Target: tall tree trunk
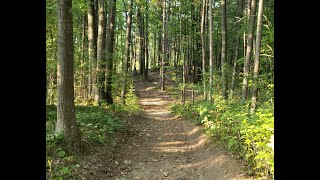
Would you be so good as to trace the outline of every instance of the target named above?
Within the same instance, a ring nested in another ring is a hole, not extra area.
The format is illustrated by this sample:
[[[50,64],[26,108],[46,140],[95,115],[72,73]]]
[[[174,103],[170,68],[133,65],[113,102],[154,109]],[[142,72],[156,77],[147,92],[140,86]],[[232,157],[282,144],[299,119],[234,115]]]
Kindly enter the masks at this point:
[[[181,42],[177,40],[177,44],[176,49],[177,47],[176,51],[177,53],[176,57],[177,55],[176,59],[177,63],[176,61],[177,65],[177,67],[176,71],[178,74],[178,69],[180,65],[180,61],[181,57],[180,50],[181,44],[180,46]]]
[[[133,71],[132,75],[133,73],[133,75],[137,75],[138,73],[136,69],[137,55],[137,51],[138,37],[137,38],[138,34],[137,36],[138,30],[138,25],[136,24],[135,28],[136,30],[134,32],[135,36],[133,37],[135,37],[134,42],[134,48],[133,46],[134,56]]]
[[[239,55],[239,49],[240,37],[241,39],[240,34],[236,36],[235,44],[235,48],[234,59],[233,65],[232,80],[230,88],[230,94],[229,96],[232,100],[235,89],[236,78],[237,72],[237,63]],[[242,18],[243,6],[243,1],[245,0],[237,0],[237,5],[238,11],[237,16],[240,18]],[[239,23],[236,26],[239,31],[241,27]]]
[[[243,0],[243,7],[244,5],[243,12],[244,16],[248,16],[248,20],[250,17],[250,12],[251,0]],[[247,50],[246,48],[248,43],[247,40],[248,35],[247,34],[245,30],[243,33],[243,49],[244,59],[246,59],[246,50]],[[246,22],[243,23],[246,24]]]
[[[171,2],[170,0],[166,0],[166,18],[165,23],[166,21],[165,26],[166,24],[165,29],[165,37],[166,41],[165,39],[166,44],[165,45],[165,49],[166,57],[165,66],[168,65],[170,66],[171,56],[171,50],[169,49],[170,45],[170,39],[168,38],[169,32],[168,34],[169,29],[168,26],[170,15],[170,10]],[[166,68],[163,70],[166,71]]]
[[[257,98],[258,92],[258,80],[259,70],[260,52],[261,43],[262,33],[262,25],[263,7],[263,0],[259,0],[258,16],[257,23],[256,42],[256,50],[254,62],[253,83],[252,97],[251,112],[254,112],[256,107]]]
[[[95,12],[96,10],[94,4],[94,0],[89,0],[88,3],[88,43],[89,49],[88,47],[89,59],[89,80],[88,78],[89,84],[88,86],[89,90],[89,99],[92,100],[96,100],[95,104],[96,103],[98,103],[98,92],[99,94],[98,88],[96,83],[97,81],[96,71],[97,67],[97,51],[96,53],[97,43],[96,24],[96,17]]]
[[[139,31],[139,40],[140,44],[139,59],[140,64],[139,62],[140,68],[139,66],[140,75],[143,76],[143,74],[145,66],[145,58],[144,37],[144,19],[143,15],[140,10],[140,7],[138,7],[137,17],[138,21]]]
[[[183,86],[181,95],[183,104],[185,104],[185,63],[186,65],[185,60],[185,56],[184,54],[182,65],[182,80]],[[180,50],[179,55],[180,53],[182,58],[182,51],[183,53],[182,44],[183,46],[182,41],[182,23],[181,8],[181,4],[179,7],[179,18],[180,24],[179,24],[180,26],[179,31],[180,29],[179,36],[180,42],[179,46],[180,45],[179,50],[179,52]]]
[[[235,52],[233,66],[232,80],[230,90],[230,96],[229,96],[231,100],[233,97],[233,96],[235,88],[236,75],[237,71],[237,63],[238,57],[239,43],[239,39],[237,36],[235,47]]]
[[[247,99],[248,89],[248,85],[249,67],[250,61],[252,48],[253,40],[253,35],[255,15],[256,5],[256,0],[251,0],[251,7],[249,21],[249,25],[248,40],[247,44],[246,55],[244,65],[244,69],[243,74],[244,72],[242,91],[241,102],[239,103],[243,105]]]
[[[197,68],[198,64],[197,66],[198,60],[197,62],[198,57],[197,42],[198,38],[197,33],[197,17],[195,12],[196,10],[195,4],[196,2],[192,3],[191,2],[191,6],[192,22],[192,29],[193,27],[192,39],[191,44],[192,42],[192,56],[193,72],[193,82],[194,84],[198,81],[197,76],[197,72],[198,72]]]
[[[127,90],[126,83],[127,85],[127,77],[129,65],[130,59],[130,50],[131,32],[131,27],[132,9],[132,1],[134,0],[129,0],[128,3],[128,13],[127,20],[126,25],[127,23],[126,35],[125,52],[125,58],[126,60],[125,65],[123,70],[125,74],[123,88],[121,94],[122,105],[123,104],[125,104],[125,97]]]
[[[155,67],[156,67],[156,51],[157,53],[156,49],[157,45],[156,42],[157,44],[157,39],[156,32],[154,32],[154,42],[153,49],[154,47],[153,54],[153,63],[151,65],[151,69]]]
[[[243,56],[245,60],[246,58],[246,34],[244,31],[243,36]]]
[[[226,65],[227,59],[226,61],[227,53],[227,32],[226,15],[226,0],[221,0],[221,25],[222,39],[221,56],[221,67],[222,85],[222,97],[223,95],[224,99],[227,99],[227,90],[226,81],[227,77],[226,72]]]
[[[246,10],[246,15],[249,16],[250,16],[251,8],[251,0],[247,0],[246,7],[247,5]]]
[[[174,52],[174,56],[173,54],[174,58],[173,56],[174,60],[174,63],[175,73],[177,69],[177,43],[175,38],[174,43],[174,50],[173,48]]]
[[[130,66],[129,68],[131,69],[129,69],[131,73],[132,81],[133,79],[133,67],[135,63],[135,59],[134,61],[135,57],[135,39],[130,38],[131,54],[130,62]],[[132,36],[134,36],[134,32],[132,32]],[[131,26],[134,26],[132,24],[131,24]],[[134,27],[132,27],[130,27],[132,28]]]
[[[148,43],[149,45],[148,38],[148,25],[149,27],[148,20],[148,0],[146,0],[146,11],[145,16],[146,14],[145,32],[144,36],[145,40],[145,65],[144,76],[144,80],[148,80],[148,76],[149,60],[149,54]]]
[[[86,96],[87,96],[86,90],[85,71],[84,63],[85,59],[85,42],[86,24],[86,14],[84,14],[83,17],[83,25],[81,41],[81,49],[80,66],[80,80],[81,86],[80,84],[80,89],[82,92],[82,100],[85,101],[87,100]]]
[[[164,91],[165,89],[165,68],[164,68],[166,55],[166,0],[162,0],[163,2],[163,19],[162,36],[162,52],[161,67],[160,72],[161,76],[160,87],[161,85],[161,90]]]
[[[206,91],[206,60],[205,53],[206,55],[205,48],[205,41],[204,34],[205,24],[206,8],[206,0],[203,0],[202,8],[201,21],[201,34],[202,56],[202,74],[203,88],[203,92],[204,100],[208,99],[207,98]]]
[[[106,69],[106,102],[109,104],[113,104],[112,91],[112,86],[113,60],[113,56],[114,38],[115,21],[116,13],[116,0],[109,0],[108,3],[109,8],[108,15],[109,13],[108,19],[107,36],[106,47],[107,55],[106,60],[107,64]]]
[[[96,42],[95,47],[95,53],[97,53],[97,45],[98,29],[99,27],[98,26],[99,10],[99,5],[98,1],[100,0],[94,0],[94,14],[93,12],[94,20],[94,30],[95,44]]]
[[[186,70],[186,77],[190,77],[189,76],[191,72],[190,71],[191,67],[190,69],[191,64],[190,57],[191,52],[190,49],[190,37],[187,36],[187,53],[186,51],[187,55]]]
[[[106,67],[105,50],[106,26],[105,17],[105,0],[98,0],[98,15],[98,28],[97,47],[97,81],[98,93],[96,97],[95,101],[99,103],[99,106],[101,106],[101,100],[105,100],[105,97],[103,97],[105,94],[105,71]]]
[[[153,42],[150,42],[149,44],[150,39],[149,41],[149,36],[148,36],[148,44],[147,42],[148,46],[148,51],[147,55],[148,53],[148,58],[150,59],[148,63],[148,67],[150,68],[150,72],[152,70],[153,62],[154,62],[153,53],[154,49],[153,46]],[[151,38],[151,39],[155,37],[150,36]],[[149,28],[149,25],[148,26]]]
[[[212,5],[212,0],[209,0],[209,11],[208,15],[209,17],[209,53],[210,51],[209,60],[210,71],[209,82],[209,87],[208,98],[209,102],[212,102],[213,90],[213,55],[213,28]]]
[[[73,76],[74,66],[73,61],[74,61],[73,38],[72,11],[72,0],[57,0],[57,12],[58,34],[57,70],[57,121],[55,131],[57,133],[63,132],[66,144],[66,150],[72,153],[79,154],[81,149],[81,133],[76,121],[74,99],[74,74]]]
[[[183,84],[182,95],[182,100],[183,104],[185,104],[186,86],[187,70],[187,59],[186,55],[184,55],[183,62],[183,73],[182,80]],[[185,51],[187,51],[187,45],[185,48]]]
[[[162,59],[161,61],[162,57],[161,59],[162,55],[161,57],[162,51],[161,47],[162,49],[162,36],[159,32],[158,41],[158,56],[157,60],[158,58],[157,65],[159,68],[161,65],[161,63]],[[161,76],[160,74],[160,78],[161,80]]]
[[[217,42],[215,46],[215,42],[213,40],[214,51],[213,49],[214,54],[213,59],[214,65],[213,69],[215,72],[219,72],[220,70],[221,58],[220,60],[221,56],[220,47]],[[213,30],[214,32],[213,38],[218,40],[219,38],[219,32],[220,34],[219,27],[220,29],[220,25],[218,22],[216,29]],[[213,3],[213,8],[212,13],[214,14],[215,3]],[[220,82],[218,81],[214,83],[218,84]]]

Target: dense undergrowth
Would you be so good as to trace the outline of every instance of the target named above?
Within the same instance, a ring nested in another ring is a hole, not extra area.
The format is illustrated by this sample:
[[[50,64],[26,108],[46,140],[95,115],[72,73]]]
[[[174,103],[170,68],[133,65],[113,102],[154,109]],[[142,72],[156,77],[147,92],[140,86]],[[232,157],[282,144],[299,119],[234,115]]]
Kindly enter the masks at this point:
[[[215,140],[222,143],[225,148],[240,158],[243,158],[248,166],[247,174],[251,175],[255,175],[259,177],[265,177],[272,178],[274,171],[274,157],[273,142],[272,138],[274,133],[274,110],[273,101],[266,101],[257,107],[256,112],[251,114],[250,111],[249,103],[243,106],[240,105],[238,101],[230,100],[223,100],[221,96],[215,95],[214,105],[203,101],[196,101],[193,106],[189,101],[184,104],[177,103],[172,105],[171,109],[174,113],[183,117],[188,118],[197,124],[205,126],[205,131]]]
[[[125,105],[118,103],[118,99],[116,96],[114,105],[108,106],[104,104],[100,107],[91,105],[76,105],[76,118],[82,134],[82,139],[87,149],[87,153],[95,151],[93,149],[103,146],[107,146],[114,142],[115,133],[122,129],[124,126],[124,121],[121,119],[125,116],[130,116],[140,111],[140,108],[138,104],[138,98],[134,94],[131,87],[127,96],[127,100]],[[62,144],[63,134],[55,134],[54,130],[57,116],[56,105],[46,105],[46,150],[47,172],[47,179],[75,179],[74,174],[77,168],[81,168],[81,164],[80,162],[81,156],[71,156],[65,151]]]

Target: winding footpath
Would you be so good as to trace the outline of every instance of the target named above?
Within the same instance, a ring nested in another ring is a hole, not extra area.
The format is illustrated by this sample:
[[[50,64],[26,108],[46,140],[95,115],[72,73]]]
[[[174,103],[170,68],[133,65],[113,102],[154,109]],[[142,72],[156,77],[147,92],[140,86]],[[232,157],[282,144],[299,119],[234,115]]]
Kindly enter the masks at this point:
[[[204,180],[224,180],[253,179],[244,176],[244,174],[241,170],[242,166],[240,162],[230,155],[222,150],[219,146],[210,142],[209,137],[206,136],[199,127],[194,125],[171,114],[168,105],[174,101],[166,92],[162,92],[157,88],[158,84],[156,81],[152,82],[135,81],[136,91],[139,98],[139,102],[142,107],[143,111],[141,115],[128,120],[131,127],[131,135],[120,144],[116,151],[118,154],[115,158],[115,162],[124,168],[118,176],[110,179],[124,179],[129,180],[133,179],[154,180],[166,179],[171,180],[185,180],[189,179]]]

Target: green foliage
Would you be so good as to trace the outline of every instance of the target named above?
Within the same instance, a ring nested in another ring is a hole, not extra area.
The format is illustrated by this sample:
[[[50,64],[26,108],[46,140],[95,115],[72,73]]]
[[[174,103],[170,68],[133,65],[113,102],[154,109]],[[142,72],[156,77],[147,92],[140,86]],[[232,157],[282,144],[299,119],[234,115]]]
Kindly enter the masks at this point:
[[[91,107],[79,106],[77,111],[76,112],[77,119],[78,119],[81,131],[84,135],[84,139],[88,140],[87,141],[96,143],[101,144],[105,143],[106,139],[106,133],[111,134],[115,131],[123,127],[123,124],[118,117],[115,117],[113,113],[102,108],[96,107]]]
[[[270,146],[270,139],[274,132],[274,123],[273,102],[267,101],[260,105],[256,112],[252,114],[249,113],[249,102],[244,106],[240,106],[239,103],[232,100],[226,101],[219,95],[215,95],[215,103],[211,104],[207,102],[198,102],[193,106],[187,102],[185,105],[179,104],[174,104],[170,109],[176,114],[184,117],[190,119],[197,124],[201,124],[205,127],[205,131],[214,139],[219,140],[224,146],[228,150],[244,159],[248,165],[252,168],[252,172],[259,176],[272,176],[274,172],[274,163],[273,150]]]
[[[138,98],[134,93],[134,91],[132,87],[134,85],[131,85],[130,89],[129,87],[129,91],[126,95],[126,101],[125,105],[121,105],[121,109],[122,108],[124,112],[128,113],[130,115],[136,114],[140,112],[141,110],[139,103],[139,99]]]
[[[75,179],[73,176],[74,171],[78,168],[80,167],[80,166],[74,156],[67,156],[59,158],[56,158],[52,159],[52,158],[47,156],[47,161],[46,165],[47,171],[47,177],[51,179],[56,179],[60,180],[67,179]]]
[[[184,105],[178,104],[172,104],[170,108],[176,115],[181,116],[187,119],[191,120],[192,116],[193,107],[191,103],[192,102],[187,101]]]
[[[135,89],[131,79],[130,79],[128,75],[126,84],[127,88],[127,91],[125,100],[125,104],[122,104],[121,97],[121,93],[123,86],[124,79],[125,77],[121,74],[116,73],[113,77],[113,84],[112,86],[113,90],[114,104],[109,108],[111,108],[117,113],[123,115],[131,115],[139,113],[141,109],[139,104],[139,100],[135,93]]]
[[[96,145],[97,146],[110,143],[112,140],[112,134],[119,130],[123,127],[123,123],[116,115],[115,117],[115,112],[108,109],[92,106],[76,106],[76,113],[77,121],[82,133],[82,137],[84,141],[88,143],[91,147]],[[46,151],[47,169],[47,173],[51,179],[72,179],[74,170],[80,167],[79,160],[78,162],[77,157],[70,156],[64,150],[62,141],[64,137],[63,133],[55,134],[54,131],[56,120],[57,114],[56,110],[56,106],[47,106],[46,119]]]
[[[57,157],[62,158],[65,156],[65,151],[61,150],[57,152],[59,153],[56,154]]]

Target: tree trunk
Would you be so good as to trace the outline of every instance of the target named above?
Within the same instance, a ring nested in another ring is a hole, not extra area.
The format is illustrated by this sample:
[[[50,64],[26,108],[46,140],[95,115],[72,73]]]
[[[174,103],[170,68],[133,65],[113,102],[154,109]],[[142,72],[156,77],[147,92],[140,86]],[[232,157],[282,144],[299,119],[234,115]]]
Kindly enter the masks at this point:
[[[251,0],[251,7],[249,21],[249,25],[248,40],[247,44],[246,55],[244,65],[244,73],[242,91],[241,104],[243,105],[247,99],[248,89],[248,85],[249,67],[251,55],[252,46],[253,42],[253,35],[255,15],[256,4],[256,0]]]
[[[157,53],[156,49],[157,45],[156,42],[157,44],[157,39],[156,32],[154,32],[154,44],[153,49],[154,47],[153,54],[153,63],[151,65],[151,69],[155,67],[156,67],[156,51]]]
[[[105,97],[102,96],[105,95],[105,71],[106,67],[105,52],[105,44],[106,30],[105,25],[106,27],[105,16],[105,0],[98,0],[98,4],[99,8],[98,13],[98,28],[97,47],[97,81],[98,93],[96,97],[98,97],[94,100],[99,103],[99,106],[101,106],[101,100],[105,100]]]
[[[148,43],[149,45],[148,38],[148,24],[149,26],[148,21],[148,0],[146,0],[146,18],[145,22],[146,20],[145,27],[145,32],[144,37],[145,39],[144,43],[145,41],[145,65],[144,76],[144,80],[148,80],[148,76],[149,60],[149,54]]]
[[[132,81],[133,79],[133,75],[132,77],[133,73],[133,67],[135,63],[135,59],[134,61],[135,57],[135,39],[132,40],[130,37],[131,54],[130,62],[130,66],[129,68],[131,69],[129,69],[131,73]],[[134,33],[132,33],[132,36],[134,36]],[[132,24],[131,25],[132,27]]]
[[[185,56],[184,54],[182,65],[182,80],[183,86],[181,96],[182,98],[181,99],[184,105],[185,103]],[[182,24],[181,10],[181,6],[179,6],[179,15],[180,27],[179,31],[180,29],[179,36],[180,42],[179,46],[180,44],[179,51],[180,51],[179,54],[181,54],[182,57],[183,48],[182,50]]]
[[[163,35],[159,34],[158,39],[158,56],[157,60],[158,58],[157,65],[159,68],[161,65],[162,60],[161,62],[162,57],[161,59],[162,50],[161,47],[162,49],[162,37],[161,36]],[[161,77],[160,78],[161,80]]]
[[[134,59],[133,68],[133,72],[132,74],[133,76],[138,74],[136,69],[137,55],[137,48],[138,40],[137,35],[138,29],[138,25],[136,24],[135,28],[136,30],[134,31],[135,35],[134,38],[135,36],[134,42],[135,40],[134,45],[134,49],[133,47],[134,55]]]
[[[138,7],[137,17],[138,21],[139,33],[140,51],[139,52],[139,67],[140,75],[143,76],[144,69],[145,63],[145,56],[144,39],[144,18],[142,13],[141,15],[140,7]]]
[[[161,85],[161,90],[164,91],[165,89],[165,67],[164,69],[166,54],[166,45],[165,47],[166,43],[166,0],[163,0],[163,19],[162,36],[162,52],[161,67],[160,72],[161,76],[160,87]]]
[[[226,15],[226,0],[221,0],[221,25],[222,39],[221,56],[221,67],[222,85],[222,97],[223,95],[224,99],[227,99],[227,90],[226,81],[227,77],[226,72],[226,65],[227,59],[226,61],[227,53],[227,32]]]
[[[191,38],[187,37],[187,52],[186,50],[187,55],[186,68],[186,77],[189,77],[190,73],[190,68],[191,70],[190,65],[191,67],[190,56],[191,53],[190,48],[190,40],[189,39]]]
[[[108,20],[107,34],[106,49],[107,55],[106,60],[107,64],[106,69],[106,102],[109,104],[113,104],[112,91],[112,86],[113,60],[113,56],[114,38],[115,21],[116,13],[116,0],[109,0],[108,3],[109,8],[108,15],[109,13]]]
[[[79,154],[81,149],[81,133],[76,121],[74,99],[74,81],[73,70],[74,66],[73,61],[74,56],[73,47],[73,37],[72,14],[72,0],[57,0],[57,12],[58,34],[57,70],[57,121],[55,131],[57,133],[63,132],[66,144],[66,150],[71,153]]]
[[[171,1],[169,0],[165,0],[166,2],[166,12],[165,29],[165,49],[166,57],[165,66],[168,65],[170,66],[171,56],[171,50],[169,49],[170,45],[170,39],[168,38],[169,34],[168,31],[169,27],[168,29],[168,24],[170,16],[170,11]],[[165,73],[166,69],[166,67],[164,70]]]
[[[260,52],[261,43],[262,33],[262,25],[263,7],[263,0],[259,0],[258,16],[257,23],[256,42],[256,50],[254,62],[253,83],[252,97],[251,112],[254,112],[256,107],[257,97],[258,93],[258,80],[259,70]]]
[[[247,2],[246,7],[247,5],[246,10],[246,15],[249,16],[250,16],[251,8],[251,0],[247,0]]]
[[[178,69],[180,65],[180,58],[181,60],[180,50],[181,44],[180,46],[181,42],[179,40],[179,43],[177,39],[177,42],[176,49],[177,47],[176,52],[177,53],[176,56],[177,56],[176,59],[177,63],[176,61],[177,65],[176,73],[177,72],[178,74]]]
[[[86,22],[86,14],[84,14],[83,17],[83,22],[81,42],[81,49],[80,66],[80,91],[82,91],[82,101],[86,101],[87,98],[86,97],[87,95],[86,90],[85,75],[85,69],[84,65],[85,57],[85,44]]]
[[[212,102],[213,90],[213,28],[212,5],[212,0],[209,0],[209,14],[208,12],[209,20],[209,53],[210,51],[209,60],[210,71],[209,82],[209,87],[208,98],[209,102]]]
[[[177,72],[177,42],[175,38],[174,45],[174,64],[175,72]]]
[[[203,86],[203,90],[204,94],[203,95],[205,100],[207,99],[206,94],[206,60],[205,53],[206,55],[205,48],[205,41],[204,34],[205,24],[206,8],[206,0],[203,0],[202,8],[201,21],[201,34],[202,56],[202,76]]]
[[[236,36],[235,44],[235,48],[234,59],[233,66],[232,79],[230,89],[230,94],[229,98],[232,100],[235,89],[236,78],[237,72],[237,63],[239,55],[239,49],[240,37],[241,39],[240,34]],[[237,16],[240,18],[242,18],[243,6],[243,1],[245,0],[238,0],[237,3],[237,10],[238,8]],[[239,23],[236,26],[239,31],[241,27]]]
[[[193,82],[195,85],[198,81],[197,75],[198,73],[197,66],[198,68],[198,54],[197,43],[198,39],[197,30],[197,17],[195,12],[196,10],[195,3],[191,3],[191,7],[192,21],[192,29],[193,27],[192,39],[191,44],[192,42],[192,56],[193,72]]]
[[[97,62],[97,54],[96,49],[97,43],[96,24],[96,18],[95,13],[94,0],[89,0],[88,3],[88,43],[89,49],[88,47],[89,59],[89,74],[88,81],[89,95],[89,99],[92,100],[98,100],[98,90],[96,82],[97,82],[96,76]],[[94,102],[98,104],[98,101]]]
[[[237,63],[238,57],[239,43],[239,39],[237,36],[235,47],[235,52],[233,66],[232,80],[230,90],[230,99],[234,98],[233,97],[234,92],[235,88],[236,75],[237,71]]]
[[[187,58],[184,54],[183,63],[183,76],[182,80],[183,82],[182,97],[182,101],[184,105],[185,103],[185,101],[186,97],[185,99],[186,89],[186,83],[187,71],[187,67],[186,69],[187,65]],[[187,50],[187,47],[185,47],[185,50]]]
[[[127,85],[127,77],[129,65],[130,59],[130,50],[131,32],[131,27],[132,9],[132,1],[134,0],[129,0],[128,5],[128,13],[127,20],[126,25],[127,23],[126,35],[125,52],[125,57],[126,61],[123,70],[125,74],[123,88],[121,94],[122,105],[123,104],[125,104],[125,97],[127,90],[126,83]]]

